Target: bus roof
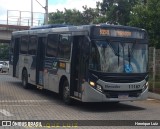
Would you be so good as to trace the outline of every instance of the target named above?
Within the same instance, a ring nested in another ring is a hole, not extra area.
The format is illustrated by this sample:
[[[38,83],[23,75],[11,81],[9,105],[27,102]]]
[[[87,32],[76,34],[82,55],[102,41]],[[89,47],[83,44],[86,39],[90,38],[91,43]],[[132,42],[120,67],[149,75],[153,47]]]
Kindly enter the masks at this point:
[[[99,27],[97,26],[104,28],[102,27],[109,28],[120,29],[129,30],[144,31],[146,30],[140,28],[127,26],[119,25],[102,24],[84,25],[76,26],[71,25],[59,24],[50,24],[52,25],[47,25],[36,27],[31,27],[31,29],[30,30],[16,31],[12,32],[13,35],[23,34],[32,33],[32,32],[35,33],[45,33],[58,32],[62,32],[77,31],[89,31],[90,33],[90,28],[93,27],[97,27],[95,26]]]
[[[49,25],[38,26],[29,28],[32,30],[41,29],[55,28],[64,27],[69,27],[74,25],[61,24],[47,24]]]

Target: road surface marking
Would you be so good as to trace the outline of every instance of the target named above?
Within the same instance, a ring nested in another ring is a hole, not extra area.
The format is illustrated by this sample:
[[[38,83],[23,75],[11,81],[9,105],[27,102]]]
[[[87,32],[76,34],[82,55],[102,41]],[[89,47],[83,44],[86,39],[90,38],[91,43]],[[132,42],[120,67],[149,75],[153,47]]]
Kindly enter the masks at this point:
[[[150,101],[156,100],[154,99],[146,99]]]
[[[10,103],[15,102],[13,103],[17,102],[21,102],[19,103],[24,102],[51,102],[48,100],[0,100],[0,103],[5,102],[9,103],[8,102]]]
[[[4,109],[0,109],[0,113],[1,113],[6,116],[12,116],[14,115]]]

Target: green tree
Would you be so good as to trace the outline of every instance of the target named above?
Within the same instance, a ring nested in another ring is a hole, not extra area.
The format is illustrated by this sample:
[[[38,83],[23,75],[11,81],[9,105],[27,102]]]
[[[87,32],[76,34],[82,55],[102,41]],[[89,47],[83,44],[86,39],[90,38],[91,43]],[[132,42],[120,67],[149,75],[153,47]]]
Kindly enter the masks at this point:
[[[89,8],[91,7],[88,8],[87,6],[83,6],[84,11],[82,12],[83,18],[83,22],[84,24],[88,24],[99,23],[100,15],[98,6],[97,8]]]
[[[70,10],[72,9],[65,9],[64,13],[65,23],[67,24],[80,25],[82,23],[83,25],[83,17],[80,11],[75,9]]]
[[[148,2],[143,4],[139,4],[134,7],[130,16],[131,20],[130,19],[129,25],[138,27],[143,28],[147,30],[150,38],[150,46],[155,46],[156,48],[160,48],[160,30],[159,32],[160,28],[160,1],[158,0],[148,0]]]
[[[106,16],[106,22],[113,24],[116,24],[127,25],[127,24],[130,20],[130,13],[132,9],[132,7],[138,3],[138,0],[103,0],[101,4],[100,2],[101,10],[101,14],[106,15],[105,18]]]
[[[1,43],[0,46],[0,60],[9,60],[9,48],[8,44],[5,44]]]
[[[79,11],[75,9],[64,9],[64,13],[63,11],[56,10],[58,11],[49,14],[49,24],[71,24],[78,25],[82,23],[83,23],[83,16],[80,11]]]
[[[65,16],[63,11],[56,10],[58,11],[50,13],[49,14],[49,24],[58,24],[56,23],[60,24],[63,24],[65,21]]]
[[[79,10],[73,9],[64,9],[64,13],[63,11],[56,10],[58,11],[49,14],[49,24],[64,24],[64,23],[66,24],[81,25],[94,23],[98,23],[99,18],[99,14],[98,9],[94,8],[88,8],[87,6],[83,6],[84,11],[80,12]]]

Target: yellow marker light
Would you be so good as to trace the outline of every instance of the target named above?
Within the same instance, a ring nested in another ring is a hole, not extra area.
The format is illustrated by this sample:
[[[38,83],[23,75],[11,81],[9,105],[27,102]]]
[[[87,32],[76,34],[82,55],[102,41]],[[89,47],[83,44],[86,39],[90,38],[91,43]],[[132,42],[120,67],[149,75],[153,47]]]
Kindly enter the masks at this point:
[[[60,68],[65,68],[66,66],[66,64],[61,62],[60,63]]]
[[[89,84],[94,87],[95,85],[95,83],[91,81],[90,82]]]

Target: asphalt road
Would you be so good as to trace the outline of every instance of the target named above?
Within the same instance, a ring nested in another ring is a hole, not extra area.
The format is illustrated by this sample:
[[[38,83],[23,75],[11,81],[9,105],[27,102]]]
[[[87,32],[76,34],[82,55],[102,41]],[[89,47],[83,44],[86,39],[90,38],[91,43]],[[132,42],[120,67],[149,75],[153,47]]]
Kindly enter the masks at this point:
[[[160,120],[160,101],[153,99],[148,99],[144,101],[122,102],[117,104],[107,103],[86,103],[76,102],[71,106],[66,105],[60,100],[58,95],[52,92],[37,89],[33,87],[29,89],[23,89],[21,85],[21,81],[11,77],[6,74],[0,74],[0,120],[10,121],[11,120],[15,121],[16,120],[24,120],[29,121],[37,120],[35,121],[46,120],[85,120],[84,122],[90,122],[86,120],[116,120],[115,122],[119,122],[119,120],[134,120],[138,122],[141,120],[150,120],[154,122],[157,120]],[[116,129],[139,129],[137,128],[144,129],[159,129],[160,125],[158,126],[94,126],[96,121],[92,121],[88,124],[91,126],[80,126],[76,123],[77,125],[70,125],[75,123],[71,123],[65,127],[53,125],[52,128],[85,128],[99,129],[103,128]],[[8,128],[12,129],[13,128],[17,129],[17,128],[21,129],[32,128],[30,127],[2,127],[1,125],[0,129],[3,128],[8,129]],[[52,127],[48,125],[47,127],[39,127],[41,126],[34,127],[31,129],[38,128],[50,128]]]

